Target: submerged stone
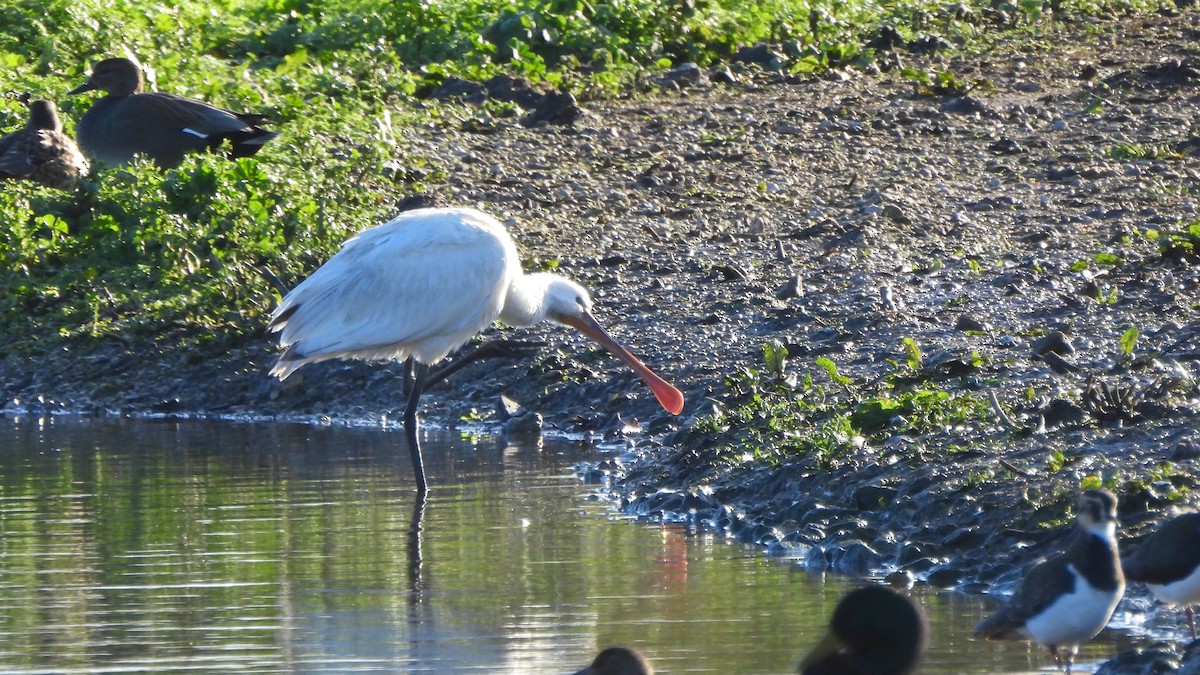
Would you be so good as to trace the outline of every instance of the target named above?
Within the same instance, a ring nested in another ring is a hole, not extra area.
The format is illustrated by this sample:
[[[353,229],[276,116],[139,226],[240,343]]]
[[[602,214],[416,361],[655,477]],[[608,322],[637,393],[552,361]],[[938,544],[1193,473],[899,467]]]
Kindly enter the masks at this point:
[[[1177,673],[1180,664],[1176,655],[1165,642],[1143,648],[1136,648],[1125,651],[1101,665],[1094,675],[1157,675],[1171,673]]]

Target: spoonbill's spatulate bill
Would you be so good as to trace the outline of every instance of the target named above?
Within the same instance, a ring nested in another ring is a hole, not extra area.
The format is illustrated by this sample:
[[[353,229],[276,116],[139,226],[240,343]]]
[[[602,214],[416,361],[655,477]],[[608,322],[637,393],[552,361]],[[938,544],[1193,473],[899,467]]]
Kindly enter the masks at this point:
[[[417,364],[405,416],[405,426],[420,492],[427,491],[417,434],[416,410],[429,368],[495,321],[519,328],[549,320],[576,328],[626,362],[649,386],[665,410],[676,415],[683,409],[681,392],[656,374],[608,334],[592,316],[590,295],[583,287],[561,276],[544,273],[526,274],[521,270],[516,247],[503,225],[483,212],[467,208],[428,208],[406,212],[386,224],[360,232],[345,243],[339,252],[283,298],[270,320],[269,329],[279,334],[284,351],[270,373],[282,379],[307,363],[339,358],[397,362],[412,357]]]

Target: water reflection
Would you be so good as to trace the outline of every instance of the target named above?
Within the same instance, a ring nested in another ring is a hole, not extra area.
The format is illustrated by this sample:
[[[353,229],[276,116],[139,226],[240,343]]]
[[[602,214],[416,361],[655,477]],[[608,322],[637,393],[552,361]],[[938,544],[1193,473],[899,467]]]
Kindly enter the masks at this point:
[[[596,451],[567,444],[508,446],[490,441],[428,439],[426,461],[434,491],[418,502],[401,432],[292,425],[200,422],[0,418],[5,430],[0,436],[0,671],[14,673],[195,670],[265,672],[423,672],[568,673],[587,664],[602,645],[625,644],[641,647],[663,672],[787,673],[819,633],[847,584],[820,579],[754,551],[675,526],[659,528],[614,521],[609,505],[587,500],[570,467]],[[916,593],[930,615],[936,646],[921,673],[1050,672],[1046,652],[1018,644],[988,645],[967,639],[969,628],[989,610],[972,597]],[[1079,657],[1097,662],[1115,651],[1113,644],[1097,643]]]

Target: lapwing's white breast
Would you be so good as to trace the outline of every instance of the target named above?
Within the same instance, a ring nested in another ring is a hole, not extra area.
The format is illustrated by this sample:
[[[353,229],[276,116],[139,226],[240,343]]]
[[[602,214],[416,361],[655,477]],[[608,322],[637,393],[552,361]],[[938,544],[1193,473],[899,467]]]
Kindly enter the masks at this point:
[[[1044,645],[1077,645],[1087,641],[1097,634],[1107,623],[1123,592],[1123,586],[1119,585],[1115,591],[1108,591],[1092,588],[1072,564],[1067,567],[1075,581],[1073,591],[1061,596],[1043,612],[1025,622],[1025,630],[1034,641]]]
[[[1161,600],[1169,604],[1184,605],[1200,602],[1200,567],[1196,567],[1186,578],[1166,584],[1147,584],[1148,588]]]

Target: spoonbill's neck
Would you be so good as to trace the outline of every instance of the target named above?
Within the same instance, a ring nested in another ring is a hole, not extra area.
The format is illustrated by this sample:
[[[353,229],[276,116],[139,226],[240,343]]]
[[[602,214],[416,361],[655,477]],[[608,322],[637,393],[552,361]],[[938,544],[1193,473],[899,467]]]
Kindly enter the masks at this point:
[[[503,307],[498,318],[504,324],[515,327],[524,327],[534,325],[551,318],[552,290],[555,286],[573,283],[557,275],[546,273],[518,274],[511,282],[505,298]]]

